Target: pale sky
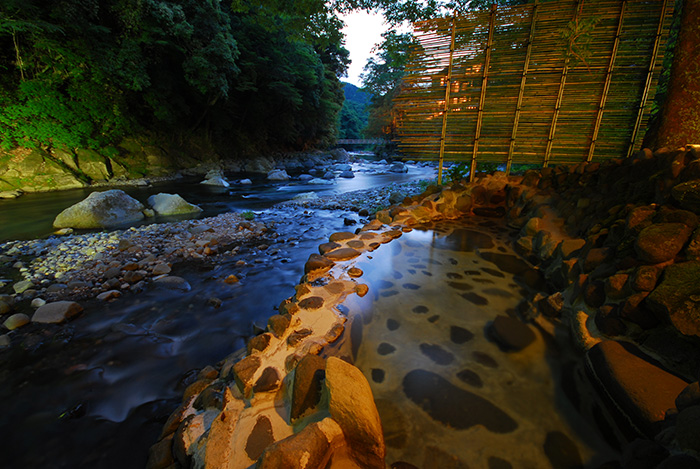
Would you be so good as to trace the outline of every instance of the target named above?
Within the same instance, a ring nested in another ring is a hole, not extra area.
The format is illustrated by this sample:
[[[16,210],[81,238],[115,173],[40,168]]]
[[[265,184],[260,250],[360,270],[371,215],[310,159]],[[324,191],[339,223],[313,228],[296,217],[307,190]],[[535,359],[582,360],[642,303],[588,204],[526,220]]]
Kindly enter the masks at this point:
[[[387,30],[388,26],[384,22],[384,17],[380,14],[361,11],[340,16],[347,25],[342,31],[346,37],[346,42],[345,47],[349,50],[351,63],[348,70],[348,76],[340,79],[359,87],[363,86],[359,78],[368,59],[372,55],[371,50],[382,41],[381,34]]]

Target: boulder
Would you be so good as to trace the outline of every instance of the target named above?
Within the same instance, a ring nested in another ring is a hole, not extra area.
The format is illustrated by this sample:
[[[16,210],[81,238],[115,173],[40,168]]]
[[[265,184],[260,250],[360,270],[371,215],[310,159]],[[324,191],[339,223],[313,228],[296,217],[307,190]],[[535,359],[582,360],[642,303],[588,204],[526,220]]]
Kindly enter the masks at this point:
[[[206,179],[199,184],[201,184],[222,187],[229,187],[230,185],[221,175],[217,175]]]
[[[364,468],[385,468],[385,447],[381,423],[369,384],[361,371],[355,367],[336,357],[329,357],[326,364],[326,375],[325,384],[328,390],[329,402],[329,409],[331,416],[338,424],[342,430],[349,445],[352,457]]]
[[[274,160],[270,157],[263,157],[259,156],[251,159],[246,162],[245,167],[245,171],[253,173],[262,173],[266,174],[273,170],[275,165]]]
[[[630,345],[624,345],[615,341],[604,341],[590,348],[586,356],[587,371],[594,378],[593,382],[601,386],[614,405],[611,409],[618,423],[626,429],[628,435],[640,434],[652,438],[662,429],[667,409],[675,408],[675,399],[687,386],[686,382],[655,365],[637,349]]]
[[[22,313],[18,313],[10,316],[4,321],[3,325],[9,330],[13,330],[25,325],[31,321],[28,316]]]
[[[639,234],[635,243],[635,250],[640,260],[653,264],[663,263],[674,259],[681,250],[690,237],[692,231],[688,226],[682,223],[657,223],[644,228]]]
[[[700,261],[689,261],[668,266],[664,272],[662,281],[645,300],[647,305],[660,320],[671,323],[680,333],[687,335],[700,335],[700,282]]]
[[[193,214],[201,212],[201,208],[186,201],[178,194],[159,193],[148,198],[148,203],[157,214],[166,216],[169,215],[174,215]]]
[[[243,185],[252,185],[252,180],[247,178],[239,181],[240,184]]]
[[[145,207],[139,202],[128,195],[123,191],[114,189],[101,192],[93,192],[84,200],[62,211],[55,219],[52,225],[56,228],[79,228],[83,229],[106,228],[124,225],[142,220],[144,218],[143,211]]]
[[[355,176],[355,175],[352,170],[345,170],[347,171],[342,171],[339,176],[339,177],[344,178],[354,178]]]
[[[327,417],[324,420],[307,425],[299,433],[292,435],[269,446],[258,461],[256,468],[261,469],[276,469],[280,468],[293,469],[318,468],[328,467],[334,449],[342,444],[343,438],[343,432],[337,423],[332,419]]]
[[[275,169],[267,173],[267,179],[271,181],[286,181],[290,179],[290,177],[287,173],[286,170],[279,169]]]
[[[321,397],[321,383],[325,376],[325,360],[318,356],[311,354],[307,354],[297,365],[295,370],[292,391],[292,399],[290,413],[290,418],[293,420],[303,416],[308,410],[316,407],[320,401]]]
[[[682,208],[696,213],[700,213],[700,180],[693,180],[676,185],[672,190],[672,195],[675,200],[678,201]]]
[[[390,172],[399,173],[406,173],[408,172],[408,168],[403,163],[397,162],[391,165],[389,169]]]
[[[61,323],[79,313],[84,309],[78,303],[70,301],[58,301],[56,302],[48,303],[38,308],[32,318],[32,322],[39,323]]]

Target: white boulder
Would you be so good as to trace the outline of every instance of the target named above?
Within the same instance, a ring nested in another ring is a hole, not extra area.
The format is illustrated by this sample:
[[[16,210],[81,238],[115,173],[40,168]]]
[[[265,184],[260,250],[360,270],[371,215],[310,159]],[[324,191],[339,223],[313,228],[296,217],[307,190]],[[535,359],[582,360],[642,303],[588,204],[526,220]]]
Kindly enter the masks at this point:
[[[54,228],[77,228],[86,229],[111,227],[128,224],[142,220],[145,216],[142,212],[145,207],[138,201],[128,195],[123,191],[114,189],[101,192],[93,192],[84,200],[62,211],[55,219],[53,223]]]
[[[193,214],[201,212],[202,210],[199,206],[189,203],[177,194],[159,193],[148,198],[148,203],[157,214],[162,215],[172,215]]]

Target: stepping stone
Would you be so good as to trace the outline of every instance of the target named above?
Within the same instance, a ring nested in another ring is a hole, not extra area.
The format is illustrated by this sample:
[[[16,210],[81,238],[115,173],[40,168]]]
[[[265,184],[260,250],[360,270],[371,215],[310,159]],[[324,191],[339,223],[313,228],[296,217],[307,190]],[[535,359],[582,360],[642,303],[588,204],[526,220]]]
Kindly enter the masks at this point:
[[[535,333],[527,325],[516,319],[507,316],[499,315],[493,322],[490,330],[494,339],[505,348],[510,350],[519,351],[525,348],[535,341],[536,337]]]

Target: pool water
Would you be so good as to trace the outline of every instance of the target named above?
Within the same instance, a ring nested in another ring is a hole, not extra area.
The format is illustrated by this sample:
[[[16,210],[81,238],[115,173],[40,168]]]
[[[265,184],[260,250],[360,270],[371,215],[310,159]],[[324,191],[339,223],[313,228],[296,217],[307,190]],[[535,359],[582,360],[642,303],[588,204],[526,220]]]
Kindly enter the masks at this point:
[[[356,265],[365,272],[360,280],[370,286],[366,298],[350,298],[345,304],[353,318],[344,348],[369,380],[382,421],[387,447],[387,464],[397,468],[465,468],[478,469],[595,467],[620,456],[599,435],[599,431],[578,413],[579,401],[590,393],[580,382],[572,385],[576,353],[554,339],[553,330],[529,324],[537,339],[521,351],[507,351],[491,338],[490,326],[497,315],[516,317],[519,305],[532,290],[546,288],[536,270],[512,253],[509,229],[499,220],[474,217],[413,230],[375,251]]]

